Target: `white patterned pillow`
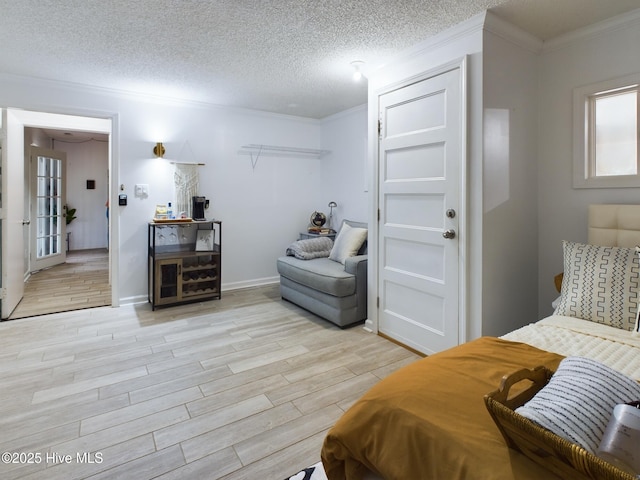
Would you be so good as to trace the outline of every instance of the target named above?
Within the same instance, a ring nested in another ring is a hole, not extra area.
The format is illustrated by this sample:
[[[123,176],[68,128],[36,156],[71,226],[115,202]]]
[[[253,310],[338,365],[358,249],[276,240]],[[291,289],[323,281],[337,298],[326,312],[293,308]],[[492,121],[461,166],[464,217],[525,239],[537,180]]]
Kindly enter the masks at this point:
[[[634,380],[611,368],[594,360],[581,357],[568,357],[563,360],[547,385],[540,390],[531,400],[514,411],[573,443],[579,445],[595,455],[616,404],[634,401],[640,398],[640,384]]]
[[[638,312],[639,260],[634,248],[597,246],[563,241],[564,261],[564,275],[561,290],[561,296],[554,314],[579,318],[630,331],[635,328]]]

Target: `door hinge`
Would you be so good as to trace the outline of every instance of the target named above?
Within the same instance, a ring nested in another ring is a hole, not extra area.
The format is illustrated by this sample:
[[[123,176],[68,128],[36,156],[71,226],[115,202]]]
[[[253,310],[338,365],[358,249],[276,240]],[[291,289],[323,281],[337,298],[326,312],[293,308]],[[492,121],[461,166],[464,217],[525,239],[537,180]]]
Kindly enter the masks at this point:
[[[377,211],[377,221],[379,222],[381,218],[381,212],[379,208]]]
[[[380,299],[378,296],[376,299],[376,308],[379,309],[380,305]]]
[[[381,133],[382,127],[382,122],[379,118],[378,123],[378,133],[379,139],[382,139]]]

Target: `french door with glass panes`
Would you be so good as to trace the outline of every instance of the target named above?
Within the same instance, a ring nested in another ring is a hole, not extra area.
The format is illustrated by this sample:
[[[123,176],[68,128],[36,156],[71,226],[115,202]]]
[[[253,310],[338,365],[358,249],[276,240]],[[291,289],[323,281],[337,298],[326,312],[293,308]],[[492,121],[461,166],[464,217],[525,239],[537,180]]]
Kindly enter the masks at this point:
[[[65,174],[66,154],[62,152],[31,147],[31,202],[30,235],[31,239],[30,260],[30,271],[32,272],[66,262],[66,218],[64,210],[65,200]]]

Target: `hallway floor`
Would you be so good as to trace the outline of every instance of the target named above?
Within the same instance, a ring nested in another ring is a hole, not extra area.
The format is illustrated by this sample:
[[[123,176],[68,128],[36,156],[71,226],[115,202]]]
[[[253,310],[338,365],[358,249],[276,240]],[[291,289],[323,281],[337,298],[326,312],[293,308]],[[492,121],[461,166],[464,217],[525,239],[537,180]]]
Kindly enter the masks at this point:
[[[25,284],[24,297],[8,319],[14,319],[46,314],[111,305],[111,289],[109,283],[108,256],[108,249],[92,249],[72,251],[68,252],[66,263],[34,273]]]

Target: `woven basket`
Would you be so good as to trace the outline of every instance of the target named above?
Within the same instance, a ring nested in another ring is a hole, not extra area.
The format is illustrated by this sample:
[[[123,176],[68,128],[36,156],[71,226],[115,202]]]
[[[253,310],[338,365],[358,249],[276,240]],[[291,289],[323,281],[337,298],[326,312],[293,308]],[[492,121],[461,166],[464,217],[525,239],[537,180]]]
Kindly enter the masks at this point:
[[[615,466],[588,452],[584,448],[572,443],[541,427],[530,420],[514,412],[515,409],[528,401],[543,387],[547,384],[553,372],[541,366],[532,370],[524,369],[502,378],[499,389],[484,397],[487,408],[509,447],[518,451],[563,479],[589,480],[636,480],[636,477],[619,469]],[[510,398],[510,390],[519,391]]]

